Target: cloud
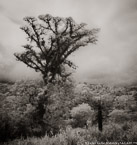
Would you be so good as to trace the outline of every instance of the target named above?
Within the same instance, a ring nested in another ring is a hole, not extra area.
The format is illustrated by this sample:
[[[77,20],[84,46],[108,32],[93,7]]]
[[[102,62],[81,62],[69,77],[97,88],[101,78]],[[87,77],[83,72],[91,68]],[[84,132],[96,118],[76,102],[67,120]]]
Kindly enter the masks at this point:
[[[97,82],[121,83],[131,84],[132,83],[136,83],[137,81],[137,68],[136,64],[137,60],[137,20],[137,8],[136,10],[137,5],[137,1],[119,1],[121,2],[116,1],[112,1],[106,6],[106,10],[102,12],[101,16],[101,21],[97,20],[99,26],[99,23],[101,27],[101,31],[99,35],[99,41],[97,45],[98,46],[93,46],[92,49],[88,48],[87,52],[83,49],[84,50],[80,52],[79,56],[74,56],[79,58],[75,59],[76,63],[80,66],[79,71],[77,75],[78,79],[83,78],[84,81]],[[81,57],[82,55],[86,57]],[[110,6],[108,9],[108,5]]]
[[[98,35],[98,41],[97,45],[90,45],[84,48],[82,48],[71,56],[70,58],[75,62],[78,67],[76,71],[75,78],[79,81],[101,82],[118,83],[135,83],[137,80],[137,64],[136,66],[137,58],[137,0],[101,0],[103,1],[97,0],[57,0],[39,0],[41,1],[33,0],[13,0],[11,3],[7,0],[1,0],[0,5],[0,21],[1,19],[0,27],[0,45],[0,60],[2,65],[6,68],[11,68],[10,71],[5,69],[6,72],[13,72],[6,75],[6,77],[10,76],[11,78],[15,76],[19,78],[23,77],[24,72],[26,77],[33,76],[34,72],[27,68],[21,63],[17,63],[14,58],[13,53],[22,50],[21,45],[26,42],[25,35],[19,28],[23,23],[22,18],[26,16],[37,16],[41,14],[45,14],[50,13],[51,15],[65,17],[72,16],[77,23],[83,22],[87,23],[89,28],[102,28]],[[5,62],[11,66],[13,67],[6,66]],[[0,75],[2,72],[1,68]]]
[[[24,64],[17,62],[13,54],[17,51],[19,51],[22,49],[21,46],[22,44],[26,43],[25,37],[27,36],[20,30],[20,24],[13,22],[9,17],[2,13],[1,12],[0,17],[1,22],[0,25],[0,46],[0,80],[9,80],[7,79],[13,80],[27,78],[33,78],[38,76],[34,71],[27,68]]]

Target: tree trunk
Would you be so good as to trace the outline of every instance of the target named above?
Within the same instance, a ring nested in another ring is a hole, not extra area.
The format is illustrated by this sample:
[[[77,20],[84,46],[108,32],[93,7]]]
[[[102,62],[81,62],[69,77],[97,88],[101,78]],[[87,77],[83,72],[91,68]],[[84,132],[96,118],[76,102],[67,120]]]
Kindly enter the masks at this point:
[[[100,103],[98,106],[98,127],[99,131],[103,132],[102,131],[103,129],[102,118],[103,120],[102,115],[102,108]]]

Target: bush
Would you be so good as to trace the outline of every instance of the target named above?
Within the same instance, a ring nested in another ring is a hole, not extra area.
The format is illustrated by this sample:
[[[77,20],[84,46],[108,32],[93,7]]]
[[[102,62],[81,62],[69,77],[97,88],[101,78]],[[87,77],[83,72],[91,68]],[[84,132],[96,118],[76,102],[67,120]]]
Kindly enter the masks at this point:
[[[38,94],[43,90],[41,90],[42,86],[40,83],[41,82],[29,81],[22,81],[18,82],[15,82],[17,83],[11,85],[9,90],[8,91],[8,96],[5,97],[1,104],[0,109],[0,141],[6,141],[10,139],[13,139],[21,137],[21,136],[26,138],[27,136],[31,136],[36,134],[35,129],[36,131],[38,127],[39,129],[39,125],[34,118],[36,110],[37,102],[37,98]],[[42,130],[39,130],[39,134],[41,131]]]
[[[115,122],[116,123],[122,123],[126,121],[124,120],[130,120],[130,117],[128,113],[127,113],[123,110],[118,110],[116,109],[112,111],[109,115],[111,120]]]
[[[23,136],[23,137],[32,136],[33,132],[32,127],[34,125],[33,120],[33,108],[31,107],[29,108],[24,106],[19,100],[20,100],[19,97],[11,96],[10,96],[6,98],[1,109],[0,110],[0,139],[1,141],[5,141],[9,139],[12,139],[17,138]]]
[[[112,124],[104,125],[104,128],[102,132],[98,131],[97,127],[94,126],[94,127],[88,129],[86,133],[83,136],[85,141],[88,142],[109,142],[107,141],[112,142],[133,142],[137,141],[137,137],[136,139],[137,133],[137,127],[135,127],[137,124],[135,123],[128,123],[121,125],[114,123],[110,123]]]
[[[82,103],[84,104],[80,104],[76,107],[72,108],[71,113],[70,111],[71,115],[72,119],[73,117],[72,124],[71,122],[72,127],[76,128],[77,127],[83,127],[87,125],[87,120],[91,119],[93,114],[93,111],[92,111],[90,106],[88,104]]]
[[[15,140],[11,142],[10,141],[10,145],[18,145],[16,144],[23,145],[83,145],[84,143],[84,141],[82,137],[74,130],[70,128],[65,129],[67,130],[62,130],[60,133],[55,136],[50,137],[46,135],[42,138],[28,138],[24,140],[25,139],[21,139]],[[9,143],[5,144],[5,145],[9,145],[7,144]]]

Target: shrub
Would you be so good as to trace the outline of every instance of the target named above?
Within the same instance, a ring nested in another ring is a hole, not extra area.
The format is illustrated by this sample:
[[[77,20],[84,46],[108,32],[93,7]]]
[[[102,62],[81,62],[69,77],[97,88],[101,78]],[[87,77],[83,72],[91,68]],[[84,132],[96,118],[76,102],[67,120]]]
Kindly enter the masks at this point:
[[[6,141],[10,139],[13,139],[21,137],[21,136],[24,137],[35,135],[35,131],[39,126],[34,118],[35,111],[36,109],[37,102],[36,100],[39,92],[40,93],[41,92],[40,87],[42,87],[42,83],[41,85],[40,82],[30,81],[21,81],[16,83],[12,85],[8,91],[8,97],[7,95],[3,101],[2,101],[0,109],[0,141]]]
[[[112,111],[109,115],[111,120],[115,122],[116,123],[122,123],[126,121],[124,120],[130,120],[129,114],[127,113],[123,110],[118,110],[116,109]]]
[[[26,140],[22,139],[17,139],[11,142],[10,141],[10,145],[18,145],[16,144],[23,145],[82,145],[84,144],[84,140],[83,139],[76,131],[71,128],[67,128],[66,130],[63,130],[58,134],[54,136],[50,137],[46,135],[42,138],[33,138],[35,137],[24,139]],[[5,144],[5,145],[9,145],[7,144],[9,143]]]
[[[71,115],[72,119],[73,117],[72,123],[72,127],[83,127],[87,125],[87,120],[90,118],[92,118],[93,112],[91,109],[91,108],[88,104],[82,103],[84,104],[81,104],[76,107],[72,108],[71,113],[70,111]]]

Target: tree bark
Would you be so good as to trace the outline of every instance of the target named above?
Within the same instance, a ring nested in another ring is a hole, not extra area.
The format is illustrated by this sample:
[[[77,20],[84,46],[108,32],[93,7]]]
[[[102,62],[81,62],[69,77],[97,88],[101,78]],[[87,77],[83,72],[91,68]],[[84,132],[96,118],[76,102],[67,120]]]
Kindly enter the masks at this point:
[[[102,131],[103,129],[103,125],[102,121],[103,117],[102,116],[102,108],[100,103],[98,106],[98,127],[99,131],[103,132]]]

